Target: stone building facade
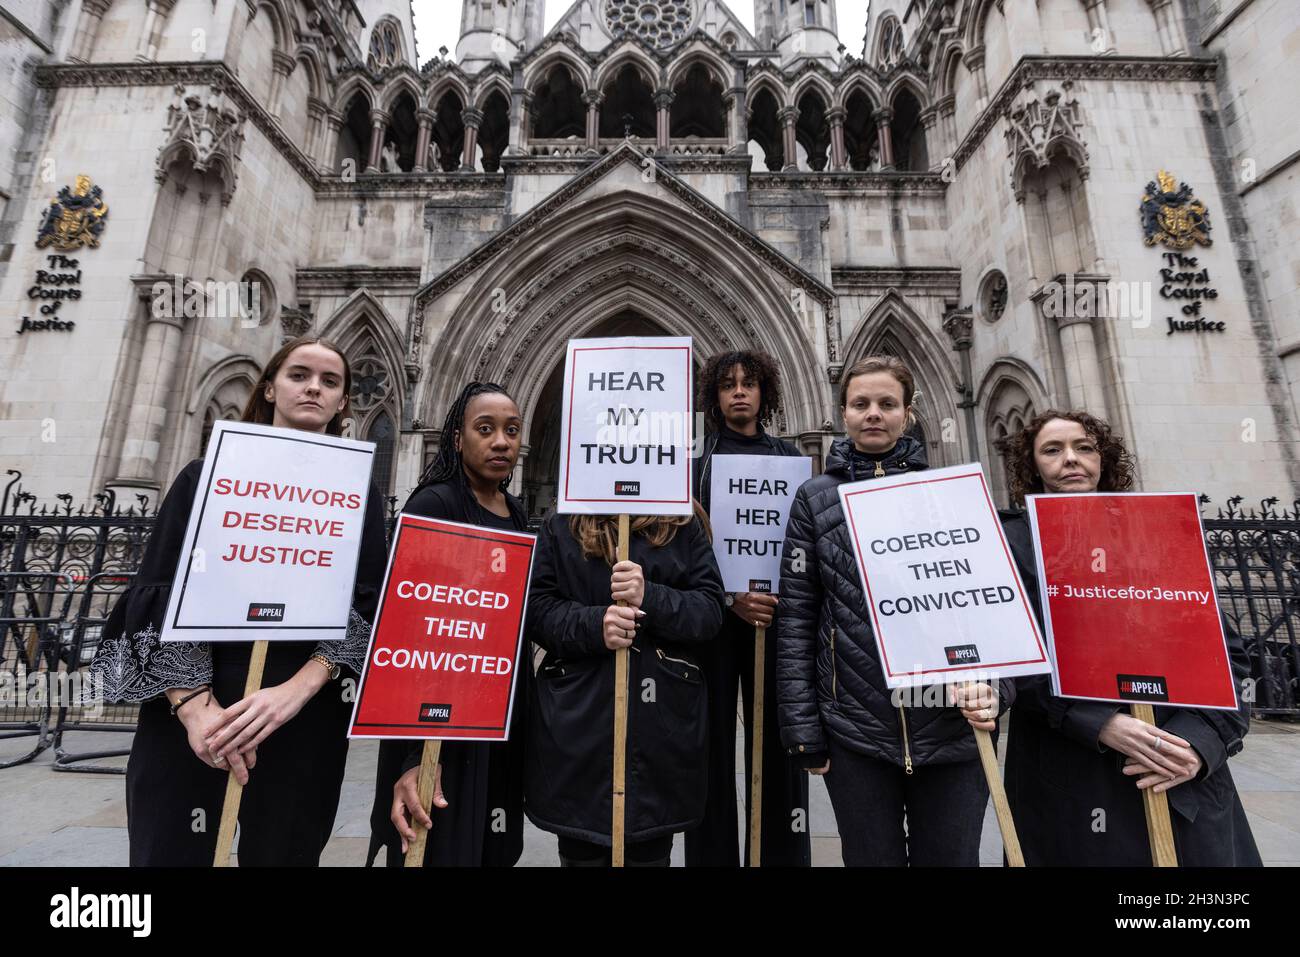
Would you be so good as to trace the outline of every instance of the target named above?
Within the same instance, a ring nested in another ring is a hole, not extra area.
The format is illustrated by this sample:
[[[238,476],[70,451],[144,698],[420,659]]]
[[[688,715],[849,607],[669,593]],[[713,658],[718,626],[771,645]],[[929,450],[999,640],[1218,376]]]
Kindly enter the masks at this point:
[[[459,45],[417,65],[408,0],[58,0],[7,4],[1,30],[0,213],[0,462],[37,494],[156,494],[201,448],[214,420],[236,417],[261,365],[285,338],[311,329],[339,342],[357,369],[352,434],[379,443],[379,484],[402,497],[436,449],[448,402],[470,378],[500,381],[519,399],[527,429],[516,485],[536,513],[554,497],[561,365],[568,337],[637,334],[693,335],[699,352],[758,345],[782,362],[787,392],[775,429],[813,454],[838,430],[837,383],[846,365],[876,351],[900,355],[917,371],[919,429],[935,466],[982,459],[1003,496],[996,440],[1046,407],[1081,406],[1112,420],[1139,455],[1141,487],[1289,499],[1299,496],[1300,317],[1296,316],[1300,118],[1287,100],[1300,77],[1300,6],[1278,0],[872,0],[862,54],[851,52],[861,25],[838,25],[835,0],[756,0],[752,33],[721,0],[578,0],[546,31],[542,0],[464,0]]]

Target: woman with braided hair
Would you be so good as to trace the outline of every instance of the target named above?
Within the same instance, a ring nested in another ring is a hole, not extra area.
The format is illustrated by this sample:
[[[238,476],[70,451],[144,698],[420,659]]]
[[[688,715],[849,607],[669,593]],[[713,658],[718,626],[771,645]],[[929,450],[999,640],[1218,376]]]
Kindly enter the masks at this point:
[[[522,792],[524,723],[532,674],[530,666],[514,670],[519,685],[507,743],[444,741],[436,774],[432,814],[420,806],[416,789],[423,742],[387,739],[380,748],[368,865],[381,848],[387,848],[387,866],[402,866],[407,846],[414,838],[413,819],[429,829],[425,866],[514,866],[523,850]],[[401,511],[413,515],[511,531],[527,531],[527,518],[521,503],[506,491],[520,451],[523,422],[515,402],[499,385],[471,381],[449,409],[441,431],[439,451]]]

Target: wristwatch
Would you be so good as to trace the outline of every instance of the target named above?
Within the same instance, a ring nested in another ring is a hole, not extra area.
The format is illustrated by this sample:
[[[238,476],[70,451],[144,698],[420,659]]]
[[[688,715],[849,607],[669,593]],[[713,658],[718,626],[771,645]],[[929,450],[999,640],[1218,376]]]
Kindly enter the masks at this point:
[[[320,654],[314,654],[311,660],[317,661],[327,669],[328,673],[328,680],[337,680],[341,674],[341,667],[336,663],[332,662],[324,656]]]
[[[735,593],[727,592],[725,595],[725,607],[730,608],[733,606],[735,599]]]

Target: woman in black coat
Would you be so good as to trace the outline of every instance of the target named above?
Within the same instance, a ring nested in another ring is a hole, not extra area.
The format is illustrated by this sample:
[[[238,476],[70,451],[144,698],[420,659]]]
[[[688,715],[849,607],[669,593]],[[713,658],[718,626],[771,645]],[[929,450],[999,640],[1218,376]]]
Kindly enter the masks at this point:
[[[516,700],[507,742],[444,741],[435,777],[433,816],[420,805],[417,786],[423,743],[417,740],[385,740],[380,746],[368,866],[381,848],[387,848],[386,865],[402,867],[408,844],[416,838],[411,822],[413,816],[429,830],[424,861],[426,866],[514,866],[523,851],[522,789],[524,718],[532,673],[525,646],[516,674]],[[523,423],[514,400],[498,385],[473,382],[465,387],[445,418],[438,455],[405,505],[403,513],[510,531],[527,531],[527,516],[520,502],[506,491],[520,451]]]
[[[673,834],[697,825],[704,812],[707,783],[707,698],[695,648],[715,637],[722,620],[724,594],[708,531],[697,509],[696,517],[633,517],[628,562],[615,562],[616,517],[551,515],[538,540],[528,604],[528,636],[547,651],[538,673],[530,713],[525,782],[525,811],[536,826],[558,835],[561,866],[608,866],[611,856],[615,649],[630,647],[626,766],[625,859],[630,866],[668,866]]]
[[[988,793],[973,734],[962,713],[943,696],[935,706],[909,706],[887,687],[837,488],[842,483],[925,469],[926,461],[920,443],[905,434],[915,390],[911,374],[896,357],[870,357],[846,370],[841,387],[841,411],[848,437],[832,444],[823,474],[802,485],[792,504],[782,556],[782,627],[778,637],[777,686],[782,742],[791,757],[813,773],[824,774],[841,838],[843,858],[847,866],[977,865],[980,835]],[[988,720],[1008,705],[1015,686],[1001,681],[1001,694],[983,683],[973,684],[964,705]]]
[[[1139,721],[1117,704],[1055,697],[1047,675],[1017,679],[1018,694],[1011,712],[1004,780],[1027,865],[1151,866],[1151,857],[1141,789],[1149,787],[1168,796],[1178,861],[1183,866],[1258,866],[1262,862],[1226,761],[1241,750],[1249,724],[1248,704],[1237,712],[1154,706],[1157,728]],[[1123,445],[1105,423],[1084,412],[1047,411],[1009,438],[1004,452],[1013,501],[1022,502],[1026,494],[1128,490],[1132,484],[1132,463]],[[1024,511],[1003,512],[1007,540],[1041,623],[1042,616],[1031,534]],[[1239,635],[1224,621],[1233,675],[1239,684],[1249,676],[1249,663]]]
[[[369,490],[347,639],[316,644],[278,641],[269,644],[262,689],[244,698],[252,642],[160,643],[159,636],[204,461],[194,460],[180,473],[162,503],[138,573],[109,616],[91,671],[106,700],[141,703],[125,780],[131,866],[212,866],[227,777],[233,771],[244,788],[239,815],[238,863],[242,866],[316,866],[334,825],[348,748],[347,729],[352,709],[338,678],[345,667],[354,681],[361,671],[384,572],[385,549],[382,499],[373,484]],[[346,359],[335,345],[314,336],[289,341],[268,362],[242,416],[244,421],[339,436],[347,410],[352,380]]]

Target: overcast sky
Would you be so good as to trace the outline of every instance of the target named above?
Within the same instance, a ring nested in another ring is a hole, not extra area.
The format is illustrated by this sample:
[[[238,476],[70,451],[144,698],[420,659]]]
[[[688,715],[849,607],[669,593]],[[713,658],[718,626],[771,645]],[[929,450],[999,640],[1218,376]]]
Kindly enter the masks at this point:
[[[459,31],[462,3],[457,0],[412,0],[416,28],[419,62],[423,63],[435,55],[440,46],[445,46],[454,53]],[[861,55],[868,0],[838,0],[837,8],[840,39],[852,54]],[[549,30],[572,5],[574,0],[547,0],[545,26]],[[732,0],[727,4],[748,29],[753,29],[753,0]]]

